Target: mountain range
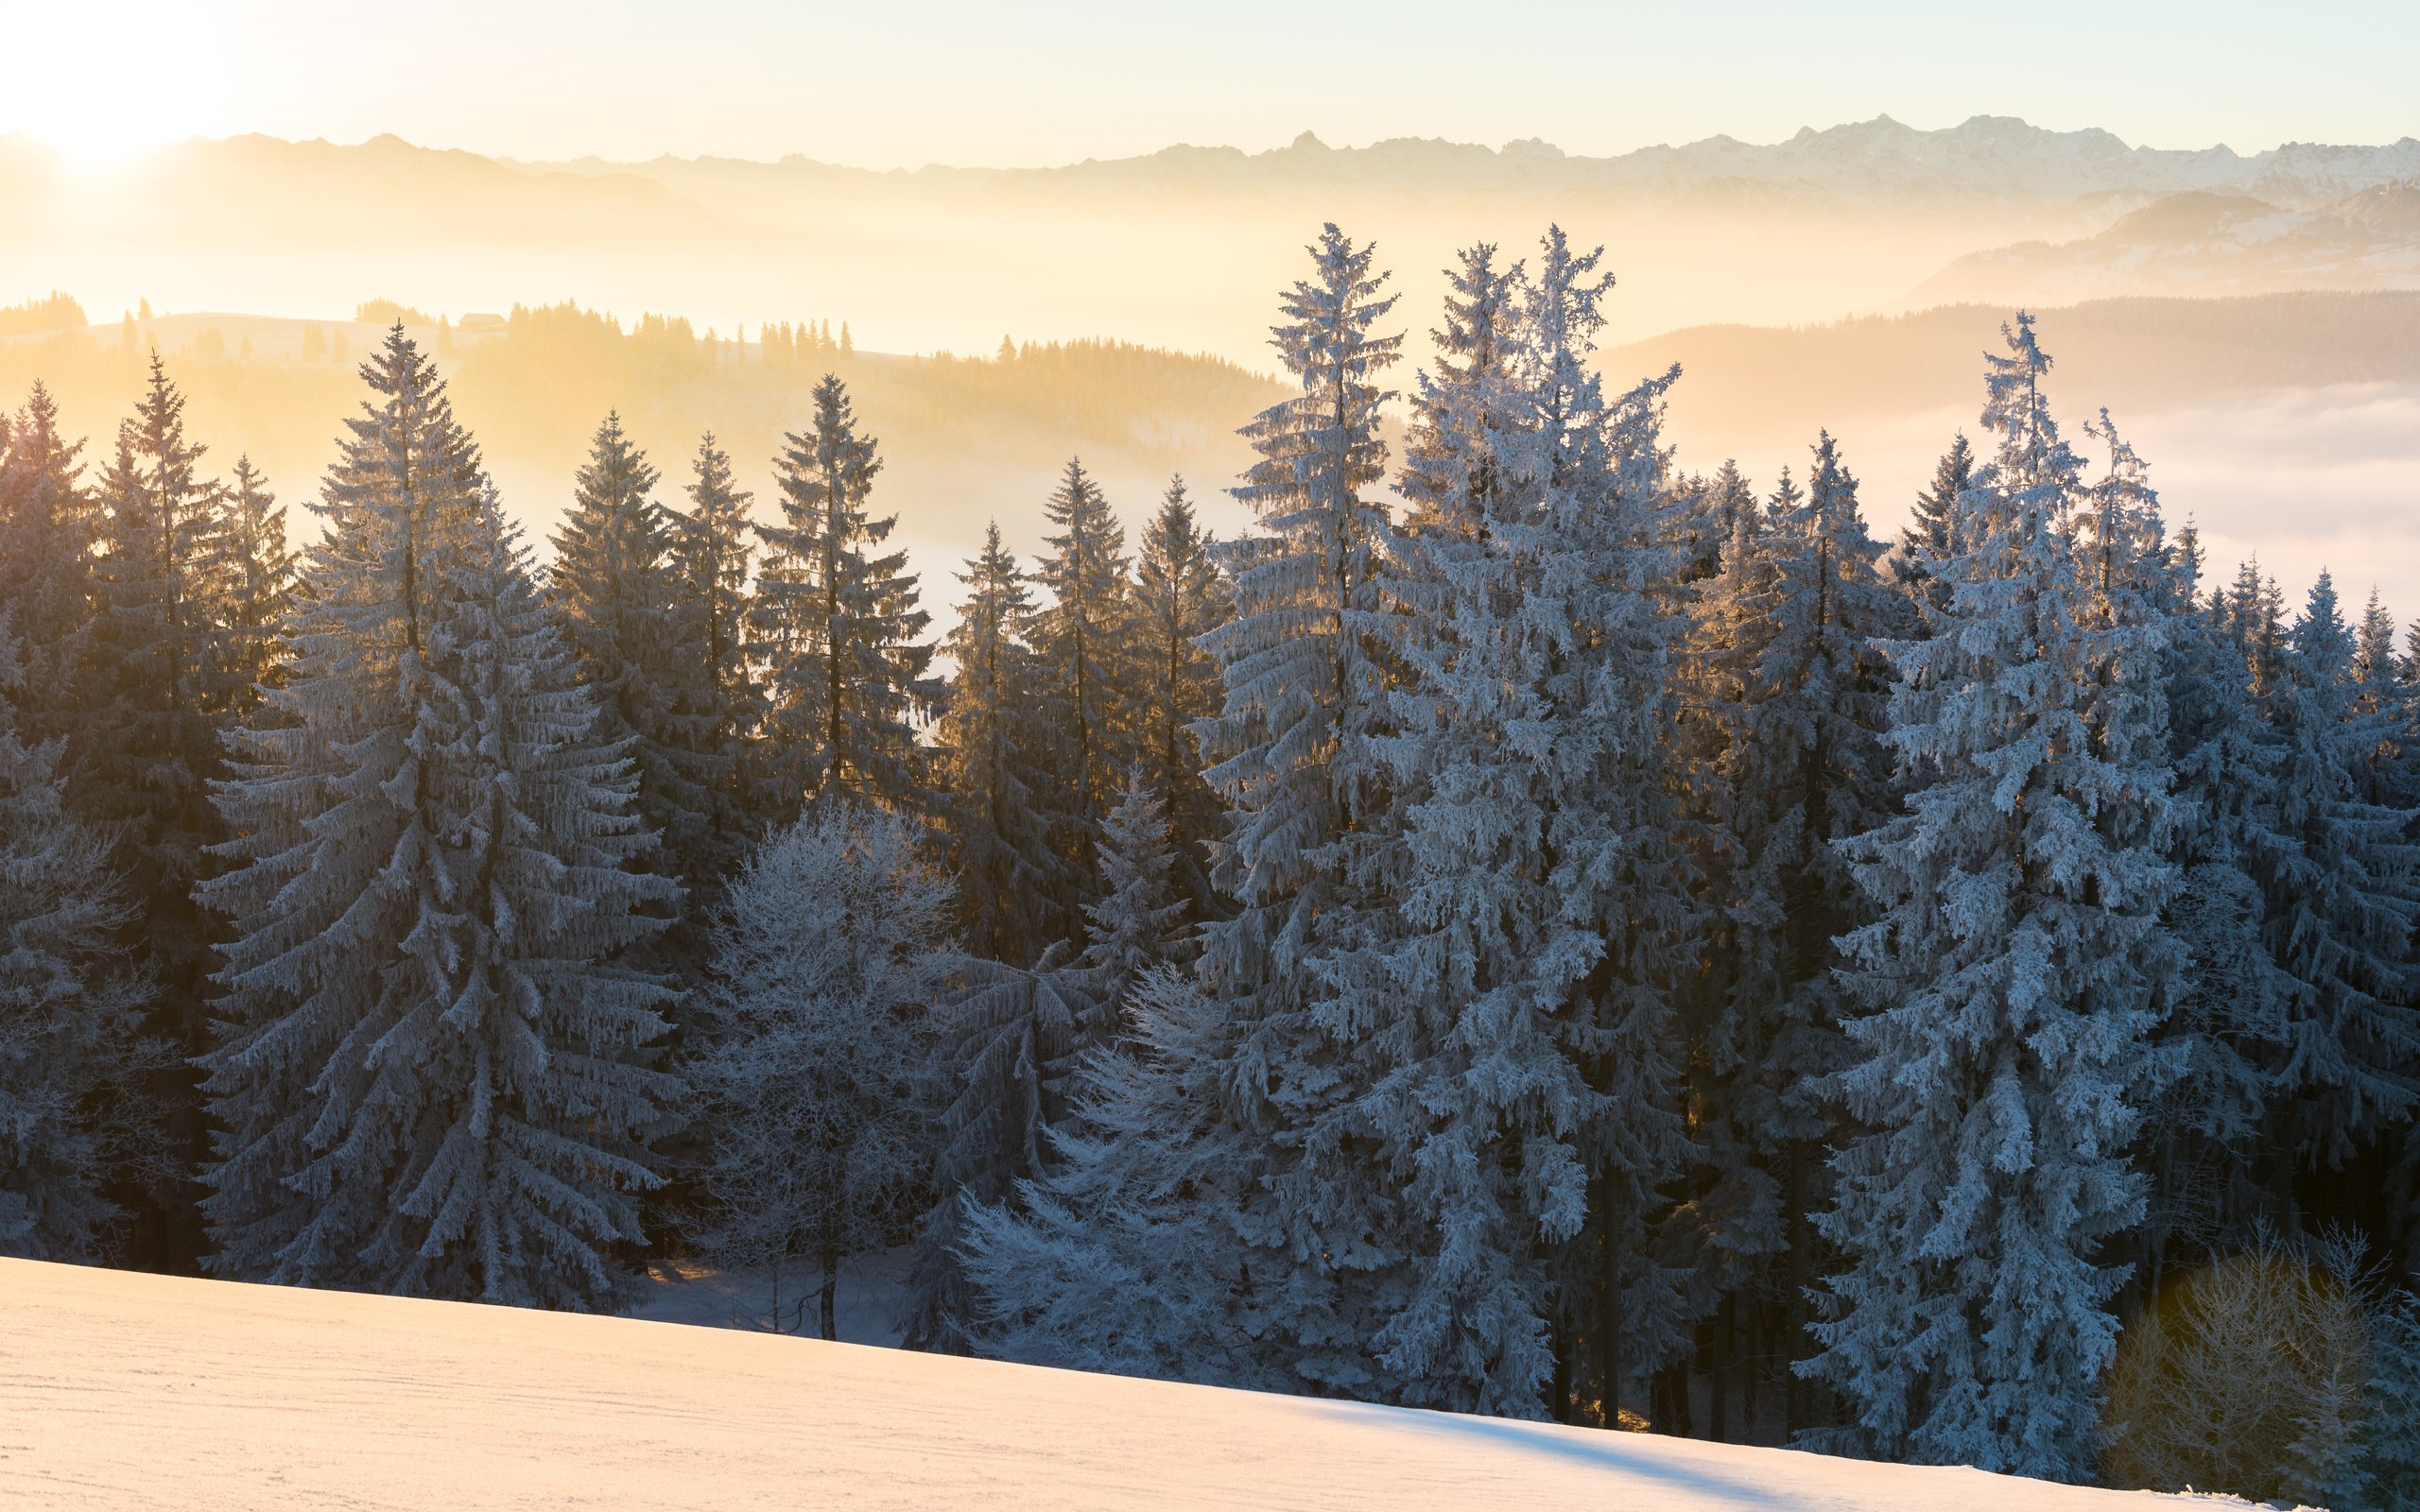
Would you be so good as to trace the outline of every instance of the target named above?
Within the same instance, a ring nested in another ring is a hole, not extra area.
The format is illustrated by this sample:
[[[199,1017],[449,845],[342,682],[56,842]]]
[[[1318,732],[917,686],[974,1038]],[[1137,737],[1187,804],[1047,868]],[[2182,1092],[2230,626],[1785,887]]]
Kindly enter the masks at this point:
[[[1483,238],[1520,256],[1551,219],[1584,246],[1603,242],[1623,287],[1610,310],[1616,340],[1718,321],[1801,323],[1967,297],[2000,299],[2044,265],[2124,266],[2134,240],[2166,226],[2187,228],[2144,256],[2187,261],[2201,221],[2267,248],[2211,289],[2393,286],[2411,234],[2374,216],[2349,240],[2355,207],[2420,178],[2420,143],[2176,150],[2131,146],[2106,130],[2051,130],[1996,115],[1925,131],[1884,116],[1757,145],[1724,137],[1591,158],[1529,140],[1494,147],[1415,138],[1334,148],[1309,134],[1267,151],[1183,145],[1144,156],[1037,169],[942,167],[873,172],[807,159],[516,162],[379,137],[352,146],[256,136],[182,142],[112,175],[77,178],[29,137],[0,135],[0,303],[60,286],[102,317],[147,298],[156,309],[233,309],[319,318],[375,294],[454,313],[569,298],[630,317],[653,309],[723,330],[802,318],[852,318],[861,341],[890,351],[989,352],[1000,339],[1113,335],[1266,367],[1269,314],[1322,220],[1376,241],[1411,311],[1432,310],[1456,249]],[[2255,204],[2289,218],[2293,234],[2272,237]],[[2074,296],[2111,291],[2078,274]]]
[[[1925,131],[1882,115],[1870,121],[1800,132],[1778,144],[1747,144],[1722,134],[1679,146],[1659,145],[1608,157],[1578,156],[1533,139],[1498,147],[1406,137],[1359,147],[1331,147],[1307,131],[1284,147],[1251,154],[1232,146],[1174,146],[1151,155],[1042,169],[974,169],[938,166],[877,175],[794,156],[770,164],[705,158],[517,164],[528,171],[647,178],[708,203],[728,193],[761,191],[784,180],[900,180],[957,187],[1063,185],[1081,189],[1166,194],[1389,191],[1424,197],[1616,195],[1654,202],[1828,201],[1863,206],[1890,204],[2064,203],[2098,196],[2152,196],[2187,191],[2231,191],[2288,205],[2317,205],[2387,180],[2420,174],[2420,139],[2380,146],[2290,144],[2247,156],[2223,146],[2185,151],[2131,146],[2101,129],[2054,131],[2010,117],[1978,115],[1953,128]]]

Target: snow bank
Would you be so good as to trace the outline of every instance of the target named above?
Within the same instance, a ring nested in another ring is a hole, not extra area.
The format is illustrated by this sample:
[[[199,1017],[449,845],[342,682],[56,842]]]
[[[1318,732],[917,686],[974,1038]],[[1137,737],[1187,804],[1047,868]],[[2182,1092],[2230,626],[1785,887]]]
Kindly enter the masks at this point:
[[[0,1507],[113,1508],[820,1508],[1439,1507],[1602,1507],[1633,1512],[2114,1512],[2238,1503],[2058,1487],[1968,1470],[1875,1466],[1804,1454],[1176,1385],[666,1324],[273,1288],[0,1261]]]

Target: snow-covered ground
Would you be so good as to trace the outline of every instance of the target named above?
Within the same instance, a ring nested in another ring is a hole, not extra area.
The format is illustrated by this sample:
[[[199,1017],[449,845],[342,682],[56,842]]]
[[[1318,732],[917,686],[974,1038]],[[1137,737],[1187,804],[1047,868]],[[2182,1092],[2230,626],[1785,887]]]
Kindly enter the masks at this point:
[[[0,1508],[829,1508],[1439,1507],[1594,1507],[1634,1512],[2135,1512],[2238,1503],[2059,1487],[1968,1470],[1884,1467],[1801,1454],[1100,1377],[720,1330],[193,1280],[0,1260]]]

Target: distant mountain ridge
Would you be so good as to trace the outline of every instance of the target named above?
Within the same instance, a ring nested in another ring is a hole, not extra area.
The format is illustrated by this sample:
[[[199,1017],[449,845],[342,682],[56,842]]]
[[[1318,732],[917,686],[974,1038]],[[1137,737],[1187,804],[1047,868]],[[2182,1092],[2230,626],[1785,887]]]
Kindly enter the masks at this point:
[[[1307,130],[1287,146],[1251,154],[1232,146],[1174,146],[1142,157],[1084,162],[1054,168],[994,169],[937,166],[876,174],[793,155],[771,164],[714,158],[515,164],[530,171],[633,174],[667,183],[796,175],[979,183],[1038,181],[1189,192],[1243,188],[1330,188],[1345,183],[1420,194],[1499,191],[1545,195],[1617,191],[1675,199],[1757,194],[1871,202],[1893,199],[2062,201],[2098,195],[2159,195],[2189,190],[2237,192],[2289,205],[2317,205],[2420,172],[2420,141],[2409,136],[2382,146],[2290,144],[2247,156],[2223,146],[2184,150],[2136,146],[2101,129],[2057,131],[2010,117],[1977,115],[1955,127],[1927,131],[1885,115],[1865,122],[1802,130],[1779,144],[1750,144],[1723,134],[1681,146],[1658,145],[1609,157],[1576,156],[1534,138],[1494,147],[1436,139],[1396,138],[1357,147],[1331,147]]]
[[[1589,158],[1532,139],[1496,146],[1408,138],[1334,148],[1308,132],[1270,151],[1190,146],[1048,168],[868,170],[792,159],[516,162],[382,137],[349,145],[253,136],[182,143],[108,174],[78,177],[25,135],[0,137],[0,304],[62,287],[102,317],[147,299],[155,307],[307,314],[381,292],[430,311],[490,308],[499,295],[684,316],[702,331],[816,318],[854,321],[857,340],[890,351],[990,352],[1007,328],[1022,338],[1116,330],[1141,342],[1266,365],[1270,296],[1300,275],[1302,243],[1326,220],[1377,245],[1410,309],[1433,309],[1455,249],[1486,240],[1519,257],[1551,220],[1582,245],[1603,244],[1621,283],[1609,339],[1723,320],[1782,325],[1908,306],[1910,293],[1979,249],[2076,242],[2172,195],[2234,197],[2308,215],[2377,194],[2371,217],[2394,214],[2394,186],[2420,179],[2420,139],[2377,146],[2290,145],[2257,153],[2133,146],[2107,130],[2056,131],[1995,115],[1928,131],[1883,116],[1759,145],[1724,137]],[[2326,275],[2295,272],[2285,286],[2308,288]]]
[[[1286,146],[1260,151],[1180,144],[1140,156],[1026,169],[930,165],[907,171],[855,168],[794,153],[774,163],[718,157],[533,162],[414,145],[388,134],[352,145],[253,135],[186,141],[164,150],[180,171],[214,176],[271,170],[357,185],[366,178],[422,188],[445,180],[466,188],[493,188],[503,177],[605,181],[618,205],[679,213],[656,189],[756,190],[803,180],[964,190],[1046,186],[1193,193],[1220,190],[1331,191],[1343,185],[1427,196],[1479,193],[1551,196],[1616,192],[1662,200],[1740,197],[1882,202],[1904,198],[1953,202],[2066,201],[2096,196],[2152,197],[2191,191],[2243,194],[2285,208],[2316,209],[2382,184],[2420,177],[2420,138],[2376,146],[2294,143],[2246,155],[2222,146],[2180,150],[2131,145],[2104,129],[2055,130],[2006,116],[1977,115],[1952,128],[1919,129],[1885,114],[1757,145],[1725,135],[1598,157],[1576,155],[1534,138],[1495,146],[1428,138],[1392,138],[1359,146],[1332,147],[1306,130]],[[0,135],[0,182],[26,178],[43,155],[28,137]]]

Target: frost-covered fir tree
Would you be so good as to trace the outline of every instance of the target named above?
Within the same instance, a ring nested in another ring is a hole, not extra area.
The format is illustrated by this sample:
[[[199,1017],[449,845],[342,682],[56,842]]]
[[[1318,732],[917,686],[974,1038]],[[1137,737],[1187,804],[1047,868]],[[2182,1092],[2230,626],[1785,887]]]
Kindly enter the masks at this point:
[[[1227,1205],[1202,1199],[1226,1177],[1227,1143],[1201,1112],[1226,1100],[1225,1010],[1192,971],[1166,971],[1147,976],[1131,1006],[1131,1037],[1092,1055],[1079,1068],[1068,1118],[1051,1131],[1057,1168],[1020,1188],[1017,1202],[969,1209],[959,1252],[972,1293],[966,1329],[984,1354],[1065,1368],[1300,1390],[1302,1380],[1263,1348]]]
[[[1673,1346],[1681,1319],[1670,1275],[1648,1256],[1646,1221],[1655,1190],[1683,1164],[1670,989],[1685,962],[1686,872],[1674,845],[1666,636],[1651,594],[1665,571],[1654,534],[1662,457],[1655,444],[1656,385],[1609,400],[1588,364],[1611,278],[1551,229],[1533,282],[1474,248],[1453,278],[1438,370],[1425,378],[1405,488],[1412,511],[1395,548],[1415,627],[1394,639],[1409,667],[1401,733],[1385,739],[1409,855],[1397,936],[1379,944],[1358,1006],[1382,1046],[1377,1086],[1364,1096],[1376,1164],[1402,1192],[1414,1254],[1376,1345],[1403,1400],[1468,1410],[1536,1416],[1575,1318],[1556,1305],[1557,1287],[1593,1297],[1601,1377]]]
[[[1972,444],[1962,430],[1938,463],[1930,484],[1917,495],[1910,523],[1903,528],[1897,549],[1890,558],[1893,576],[1902,592],[1936,610],[1946,609],[1946,589],[1937,582],[1941,566],[1957,549],[1952,528],[1957,518],[1957,501],[1972,484],[1976,463]],[[1919,615],[1913,623],[1919,631],[1924,622]]]
[[[660,474],[624,431],[617,412],[610,412],[595,433],[588,459],[578,472],[575,500],[551,539],[556,555],[546,577],[546,595],[558,631],[600,711],[596,737],[626,745],[638,777],[637,813],[658,838],[663,866],[686,881],[713,877],[713,785],[718,776],[706,753],[696,749],[682,721],[706,676],[706,652],[691,636],[701,626],[683,610],[667,513],[652,495]]]
[[[154,985],[150,1018],[155,1031],[188,1057],[207,1048],[211,929],[193,899],[192,886],[205,872],[204,851],[223,834],[207,786],[221,771],[220,726],[250,691],[230,661],[227,502],[224,489],[200,472],[205,450],[185,426],[185,399],[155,352],[133,416],[122,423],[96,493],[101,511],[95,567],[97,616],[85,674],[84,734],[74,755],[85,816],[114,839],[113,861],[130,892],[131,938]],[[176,1154],[148,1200],[161,1221],[145,1226],[163,1258],[186,1264],[202,1247],[186,1182],[207,1156],[199,1095],[191,1076],[180,1070],[161,1086]]]
[[[1701,928],[1690,901],[1695,880],[1681,836],[1680,784],[1670,746],[1672,626],[1659,609],[1673,588],[1675,564],[1662,546],[1662,401],[1678,369],[1603,396],[1584,359],[1602,297],[1584,298],[1597,256],[1572,257],[1560,232],[1550,232],[1525,322],[1530,329],[1525,383],[1536,407],[1534,472],[1545,484],[1537,528],[1544,539],[1535,592],[1569,622],[1542,684],[1555,713],[1550,765],[1555,790],[1542,841],[1552,885],[1604,943],[1583,987],[1583,1024],[1573,1047],[1606,1114],[1585,1125],[1592,1191],[1588,1227],[1557,1258],[1566,1292],[1585,1300],[1604,1420],[1614,1420],[1624,1378],[1661,1363],[1680,1343],[1681,1276],[1652,1253],[1650,1221],[1663,1187],[1687,1159],[1677,1106],[1680,1073],[1675,1002],[1682,974],[1694,969]]]
[[[881,465],[873,438],[859,434],[845,385],[829,373],[813,390],[814,416],[805,429],[786,436],[776,464],[784,524],[758,527],[767,546],[751,617],[753,651],[768,665],[769,754],[785,810],[835,793],[888,806],[925,802],[927,782],[918,732],[941,696],[940,686],[925,677],[933,647],[918,640],[928,625],[904,551],[882,552],[896,517],[873,517],[867,508],[872,483]]]
[[[69,441],[60,432],[56,401],[38,382],[6,431],[6,448],[0,451],[0,611],[6,611],[17,642],[23,677],[14,692],[19,737],[37,746],[66,737],[71,743],[71,774],[95,730],[86,671],[93,654],[97,589],[93,558],[99,532],[96,506],[82,481],[81,442]],[[84,809],[84,783],[71,776],[71,800]]]
[[[100,816],[122,827],[125,843],[169,892],[180,895],[200,872],[199,850],[216,835],[204,784],[218,769],[214,718],[231,705],[235,690],[222,657],[222,567],[227,541],[223,490],[199,472],[205,448],[191,438],[183,423],[184,399],[155,352],[136,415],[120,425],[114,457],[100,481],[102,514],[97,568],[100,618],[95,654],[95,722],[89,750]]]
[[[640,1239],[636,1194],[657,1185],[647,1146],[666,1126],[680,1086],[648,1063],[672,989],[616,958],[653,932],[678,888],[629,867],[643,843],[628,764],[593,732],[597,720],[431,363],[398,326],[361,369],[372,392],[314,509],[327,522],[285,631],[295,662],[256,718],[232,734],[233,774],[219,789],[230,868],[200,890],[228,924],[220,1042],[206,1059],[219,1149],[207,1202],[219,1274],[275,1281],[577,1309],[612,1307],[629,1284],[611,1251]]]
[[[2328,1488],[2328,1504],[2344,1512],[2385,1512],[2420,1503],[2420,1297],[2406,1290],[2374,1299],[2368,1311],[2369,1381],[2357,1444],[2335,1485]]]
[[[1743,1299],[1754,1323],[1760,1284],[1802,1256],[1800,1246],[1777,1241],[1777,1231],[1798,1240],[1811,1202],[1789,1200],[1787,1178],[1742,1149],[1779,1144],[1793,1131],[1803,1096],[1767,1103],[1742,1128],[1728,1108],[1757,1097],[1764,1085],[1757,1074],[1791,993],[1788,930],[1794,900],[1788,884],[1791,860],[1804,860],[1787,829],[1779,845],[1767,833],[1775,805],[1789,805],[1796,785],[1788,754],[1754,738],[1771,698],[1779,592],[1772,520],[1750,493],[1728,515],[1725,540],[1711,547],[1692,538],[1698,570],[1713,570],[1692,579],[1683,669],[1685,707],[1679,725],[1707,905],[1708,969],[1685,996],[1692,1099],[1707,1117],[1699,1170],[1673,1227],[1694,1266],[1697,1308],[1716,1313],[1712,1366],[1714,1409],[1727,1414],[1725,1354]],[[1785,1353],[1799,1331],[1787,1295],[1776,1317]]]
[[[698,1005],[702,1050],[688,1067],[712,1140],[701,1176],[711,1223],[693,1242],[714,1264],[767,1277],[773,1295],[761,1327],[804,1332],[808,1300],[816,1301],[819,1335],[835,1338],[838,1275],[847,1260],[904,1238],[933,1161],[932,1108],[925,1076],[929,1009],[945,957],[951,901],[948,884],[924,858],[919,833],[905,817],[837,799],[766,840],[732,883],[714,942],[712,981]]]
[[[1207,871],[1209,844],[1218,831],[1219,802],[1201,774],[1203,762],[1194,725],[1216,713],[1221,701],[1218,664],[1200,643],[1233,614],[1233,597],[1213,555],[1213,537],[1199,525],[1182,478],[1176,478],[1138,542],[1132,597],[1133,738],[1138,759],[1167,804],[1181,888],[1202,915],[1214,907]]]
[[[1369,492],[1385,477],[1379,376],[1401,342],[1373,329],[1392,306],[1372,255],[1330,224],[1311,250],[1315,272],[1286,294],[1273,345],[1302,387],[1244,429],[1260,457],[1236,493],[1260,516],[1256,529],[1222,549],[1238,613],[1205,643],[1223,668],[1224,711],[1201,728],[1212,782],[1230,808],[1217,875],[1238,912],[1204,925],[1196,969],[1153,976],[1136,1003],[1137,1053],[1094,1057],[1083,1095],[1086,1126],[1063,1143],[1064,1167],[1032,1189],[1026,1211],[988,1211],[969,1255],[994,1349],[1025,1357],[1290,1389],[1389,1396],[1395,1383],[1372,1355],[1408,1258],[1399,1207],[1353,1107],[1383,1052],[1384,1025],[1368,1020],[1351,955],[1387,929],[1385,782],[1368,740],[1386,716],[1389,674],[1381,660],[1388,605],[1376,580],[1385,509]]]
[[[277,503],[263,476],[245,455],[234,463],[226,493],[226,524],[221,565],[224,611],[220,628],[224,644],[220,658],[232,684],[228,715],[241,718],[258,705],[258,687],[275,676],[282,652],[277,636],[295,587],[297,558],[287,543],[285,507]]]
[[[2291,844],[2261,884],[2271,910],[2264,931],[2272,955],[2288,980],[2287,1060],[2273,1139],[2311,1165],[2334,1166],[2390,1125],[2410,1116],[2420,1092],[2420,1009],[2415,1009],[2408,955],[2416,906],[2411,812],[2373,800],[2368,788],[2373,755],[2393,738],[2383,712],[2364,708],[2356,664],[2357,638],[2342,617],[2330,577],[2323,572],[2287,636],[2268,710],[2282,745],[2274,787],[2275,824]]]
[[[2353,674],[2356,690],[2352,713],[2369,726],[2369,739],[2361,753],[2360,791],[2369,800],[2381,806],[2408,811],[2420,807],[2420,705],[2396,645],[2396,621],[2374,586],[2357,631]]]
[[[117,1212],[105,1189],[137,1176],[156,1129],[141,1108],[140,1079],[162,1059],[140,1034],[147,987],[116,940],[130,911],[112,871],[108,843],[67,811],[60,774],[61,742],[28,746],[15,730],[11,701],[26,686],[8,617],[0,613],[0,1255],[53,1261],[94,1260],[105,1254],[107,1228]]]
[[[974,955],[1014,967],[1026,966],[1069,929],[1076,893],[1065,860],[1053,850],[1054,791],[1045,764],[1062,730],[1043,717],[1039,670],[1019,633],[1030,611],[1025,576],[993,524],[988,526],[983,549],[959,576],[969,593],[943,648],[956,666],[938,732],[946,823],[959,888],[961,938]]]
[[[2223,601],[2216,607],[2221,620],[2243,651],[2252,674],[2252,686],[2265,702],[2274,697],[2284,684],[2288,646],[2284,595],[2273,576],[2264,576],[2256,558],[2239,564],[2235,579],[2217,597]]]
[[[1402,1197],[1376,1160],[1376,1135],[1357,1106],[1389,1057],[1393,1005],[1384,1003],[1371,949],[1393,936],[1404,855],[1377,740],[1391,726],[1392,599],[1382,584],[1386,509],[1375,491],[1388,465],[1378,375],[1398,358],[1401,337],[1375,333],[1394,304],[1373,255],[1330,224],[1311,249],[1315,272],[1287,294],[1271,342],[1302,391],[1258,415],[1242,433],[1259,455],[1236,495],[1257,515],[1257,528],[1224,548],[1236,616],[1204,642],[1222,665],[1223,712],[1201,727],[1209,780],[1229,809],[1214,877],[1238,912],[1204,928],[1200,973],[1223,1012],[1216,1052],[1229,1066],[1204,1150],[1223,1170],[1204,1195],[1236,1237],[1236,1311],[1221,1321],[1260,1340],[1275,1378],[1296,1388],[1392,1398],[1401,1376],[1378,1359],[1377,1334],[1396,1307],[1410,1249]]]
[[[2188,524],[2170,549],[2164,607],[2170,622],[2165,678],[2176,804],[2173,854],[2181,870],[2167,919],[2186,961],[2173,1009],[2159,1034],[2179,1057],[2174,1076],[2149,1108],[2140,1159],[2152,1188],[2141,1245],[2152,1288],[2170,1264],[2193,1263],[2248,1238],[2268,1206],[2256,1178],[2273,1174],[2276,1161],[2254,1148],[2284,1056],[2287,984],[2259,937],[2266,908],[2256,878],[2273,874],[2291,845],[2274,827],[2274,783],[2281,749],[2255,695],[2250,662],[2221,612],[2198,599],[2203,560],[2198,533]],[[2112,455],[2109,472],[2096,487],[2096,513],[2122,501],[2146,513],[2157,508],[2146,468],[2112,429],[2103,431]]]
[[[1803,1216],[1821,1204],[1820,1170],[1827,1119],[1808,1089],[1840,1060],[1836,937],[1861,921],[1854,878],[1836,842],[1876,827],[1893,808],[1889,758],[1880,737],[1891,674],[1875,644],[1899,623],[1900,610],[1881,575],[1882,547],[1866,533],[1853,478],[1827,432],[1815,444],[1804,501],[1757,524],[1741,515],[1703,618],[1714,673],[1707,693],[1720,737],[1713,808],[1726,844],[1716,894],[1722,914],[1708,1005],[1694,1028],[1692,1069],[1706,1177],[1686,1216],[1688,1232],[1705,1252],[1703,1280],[1719,1294],[1777,1298],[1785,1349],[1798,1354],[1812,1240]],[[1725,1316],[1716,1335],[1725,1349],[1736,1325]]]
[[[1165,807],[1154,791],[1135,777],[1104,820],[1096,856],[1099,868],[1080,941],[1061,941],[1030,967],[974,957],[957,963],[957,984],[937,1010],[942,1095],[948,1098],[935,1187],[939,1199],[919,1234],[908,1336],[917,1348],[960,1349],[980,1337],[960,1259],[970,1212],[1011,1202],[1020,1185],[1053,1169],[1053,1133],[1064,1125],[1077,1071],[1085,1057],[1107,1051],[1121,1030],[1130,997],[1145,975],[1179,960],[1184,952],[1184,902],[1169,886],[1172,862]]]
[[[729,457],[710,431],[701,438],[686,491],[691,508],[668,513],[669,549],[682,629],[677,639],[694,658],[677,715],[684,745],[694,755],[707,789],[707,821],[700,852],[705,875],[727,876],[760,833],[765,796],[756,740],[766,700],[746,650],[752,528],[748,516],[752,494],[736,487]]]
[[[1046,537],[1049,550],[1038,560],[1033,576],[1050,601],[1031,615],[1028,636],[1057,739],[1052,765],[1060,793],[1057,805],[1072,826],[1062,841],[1074,865],[1089,872],[1093,828],[1114,801],[1117,786],[1133,753],[1132,694],[1132,608],[1130,602],[1124,533],[1097,484],[1072,457],[1045,507],[1055,533]]]
[[[1116,805],[1104,818],[1098,856],[1099,874],[1096,899],[1085,906],[1086,931],[1082,963],[1098,975],[1094,992],[1098,1007],[1089,1038],[1104,1042],[1118,1032],[1125,1005],[1145,975],[1190,957],[1192,931],[1185,922],[1186,907],[1172,880],[1177,859],[1171,841],[1171,824],[1165,799],[1139,765],[1130,776]]]
[[[1929,612],[1928,639],[1895,643],[1891,739],[1909,795],[1907,812],[1850,845],[1858,879],[1878,917],[1848,936],[1852,986],[1866,1011],[1847,1023],[1851,1061],[1834,1084],[1859,1129],[1835,1157],[1836,1203],[1819,1221],[1843,1262],[1823,1292],[1822,1351],[1801,1368],[1833,1385],[1856,1412],[1857,1443],[1878,1453],[2060,1479],[2082,1478],[2093,1462],[2097,1397],[2118,1326],[2105,1308],[2126,1276],[2103,1252],[2142,1219],[2145,1185],[2126,1153],[2168,1061],[2149,1044],[2174,989],[2180,956],[2161,919],[2173,890],[2166,716],[2159,681],[2165,623],[2090,583],[2066,528],[2083,497],[2078,464],[2051,421],[2040,382],[2049,364],[2022,314],[1988,370],[1983,426],[1998,442],[1952,515],[1946,608]]]
[[[1433,366],[1418,375],[1399,488],[1408,505],[1401,530],[1408,536],[1467,543],[1480,541],[1514,481],[1507,475],[1506,447],[1514,446],[1526,419],[1512,372],[1519,355],[1523,267],[1519,262],[1499,265],[1495,245],[1480,242],[1458,253],[1458,267],[1448,269],[1443,328],[1432,330]]]
[[[1721,570],[1727,548],[1736,536],[1743,516],[1754,516],[1759,508],[1753,488],[1733,458],[1725,460],[1715,475],[1688,492],[1689,511],[1681,541],[1683,558],[1678,574],[1685,581],[1699,581]]]

